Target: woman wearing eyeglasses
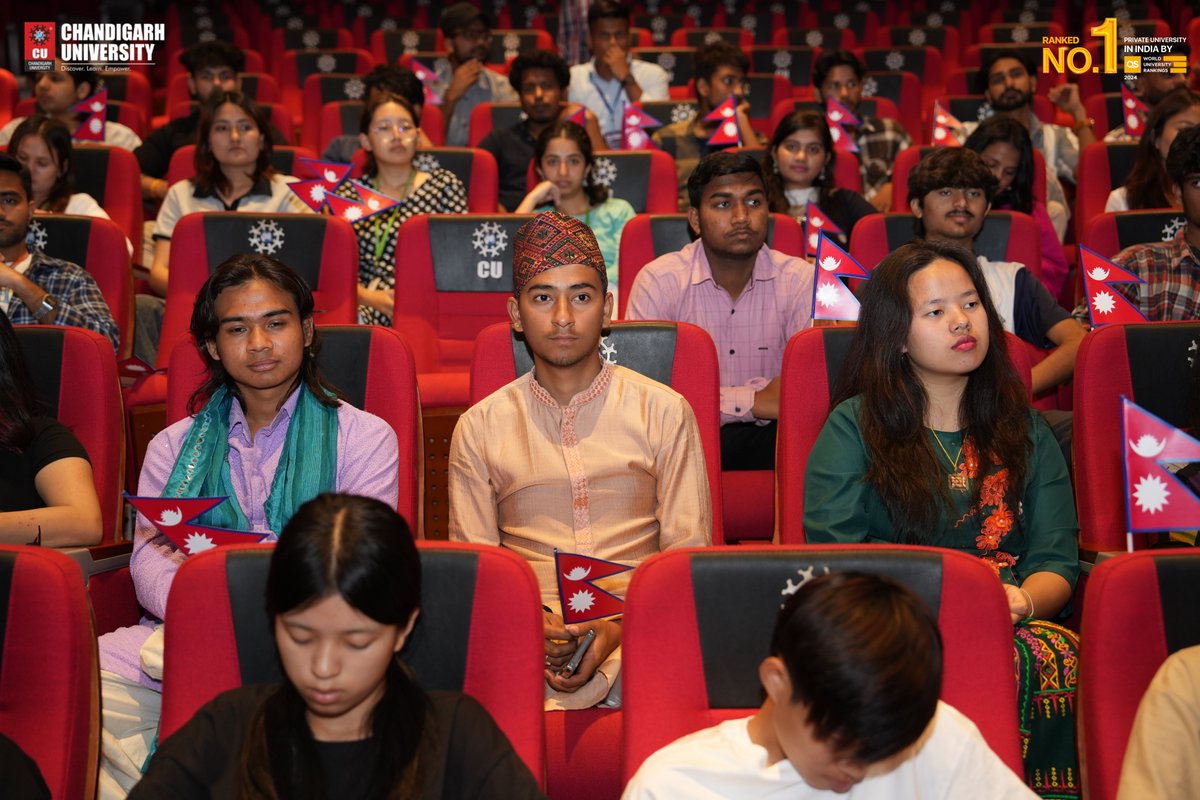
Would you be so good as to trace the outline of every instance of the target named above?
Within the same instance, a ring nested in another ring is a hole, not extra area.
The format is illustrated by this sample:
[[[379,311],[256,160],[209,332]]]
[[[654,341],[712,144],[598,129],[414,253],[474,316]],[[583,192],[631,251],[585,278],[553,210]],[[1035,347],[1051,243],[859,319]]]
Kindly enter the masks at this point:
[[[399,202],[385,211],[353,222],[359,245],[359,317],[361,322],[389,326],[393,314],[397,234],[402,223],[413,215],[427,213],[466,213],[466,189],[456,175],[443,168],[423,173],[413,163],[419,135],[419,118],[409,101],[394,94],[385,94],[366,105],[360,127],[360,142],[367,155],[362,184]],[[360,199],[352,185],[344,183],[335,192],[353,201]]]

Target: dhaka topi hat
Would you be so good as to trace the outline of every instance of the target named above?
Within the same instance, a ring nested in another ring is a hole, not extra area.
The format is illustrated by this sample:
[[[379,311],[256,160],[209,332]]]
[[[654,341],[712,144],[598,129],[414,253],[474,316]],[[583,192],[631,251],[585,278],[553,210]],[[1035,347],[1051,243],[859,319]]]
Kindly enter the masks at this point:
[[[592,230],[578,218],[556,211],[545,211],[521,226],[515,235],[513,249],[513,268],[514,296],[519,297],[521,290],[535,275],[553,268],[579,264],[593,268],[599,273],[603,292],[608,292],[608,284],[606,266]]]

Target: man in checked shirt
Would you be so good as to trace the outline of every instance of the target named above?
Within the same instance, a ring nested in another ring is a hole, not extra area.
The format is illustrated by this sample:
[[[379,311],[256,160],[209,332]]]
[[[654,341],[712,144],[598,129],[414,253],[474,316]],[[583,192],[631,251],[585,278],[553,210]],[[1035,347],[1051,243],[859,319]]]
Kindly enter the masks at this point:
[[[685,321],[704,328],[716,343],[720,367],[722,470],[773,469],[779,402],[779,375],[788,338],[811,323],[812,264],[766,247],[769,216],[761,168],[755,157],[731,150],[706,155],[688,179],[689,223],[699,238],[679,251],[661,256],[642,269],[633,283],[627,310],[628,319]]]

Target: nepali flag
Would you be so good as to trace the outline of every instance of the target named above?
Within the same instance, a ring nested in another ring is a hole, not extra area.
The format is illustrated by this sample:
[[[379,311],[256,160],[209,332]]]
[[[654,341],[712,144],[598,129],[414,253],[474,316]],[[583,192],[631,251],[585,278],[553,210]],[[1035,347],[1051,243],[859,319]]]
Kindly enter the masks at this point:
[[[1093,327],[1111,324],[1126,324],[1147,322],[1146,317],[1125,296],[1111,288],[1110,284],[1131,283],[1146,283],[1143,279],[1129,272],[1084,246],[1079,245],[1079,263],[1081,268],[1088,305],[1089,318]]]
[[[718,122],[717,129],[707,142],[709,146],[741,145],[740,131],[736,120],[736,96],[732,94],[703,118],[706,122]]]
[[[75,139],[82,141],[94,141],[103,142],[105,138],[106,115],[108,100],[108,92],[106,88],[102,88],[93,95],[71,107],[71,111],[81,114],[87,115],[73,135]]]
[[[190,555],[224,545],[258,543],[267,538],[268,534],[231,530],[191,524],[193,520],[225,501],[227,497],[183,498],[141,497],[126,494],[125,498],[182,552]]]
[[[955,132],[963,127],[961,121],[944,109],[939,101],[935,101],[932,117],[933,126],[932,133],[932,146],[962,146],[962,142]]]
[[[410,60],[409,67],[416,77],[420,80],[423,85],[426,104],[435,105],[440,105],[442,101],[440,96],[433,90],[431,85],[437,81],[436,73],[426,65],[414,58]]]
[[[594,581],[631,570],[632,567],[575,553],[563,553],[555,549],[555,562],[563,619],[566,624],[575,624],[623,613],[624,600],[595,586]]]
[[[1200,530],[1200,501],[1177,476],[1163,464],[1200,461],[1200,441],[1187,434],[1122,396],[1122,422],[1124,450],[1127,526],[1129,533],[1171,530]]]
[[[821,231],[817,253],[817,268],[814,275],[812,310],[811,318],[815,320],[857,320],[860,308],[859,302],[840,278],[870,279],[870,274],[856,260]]]
[[[834,143],[835,152],[858,153],[859,149],[855,141],[840,124],[829,124],[829,131]]]
[[[655,149],[654,144],[644,128],[662,126],[661,122],[647,114],[637,105],[629,104],[624,108],[623,123],[623,149],[630,150],[640,150]]]
[[[586,129],[586,109],[584,106],[580,105],[576,111],[564,117],[564,121],[573,122]]]
[[[370,214],[378,213],[386,210],[398,204],[399,201],[371,189],[362,183],[357,181],[351,181],[351,184],[368,210]]]
[[[805,220],[806,256],[813,256],[817,254],[821,231],[845,235],[843,231],[814,203],[809,202],[807,206]]]
[[[319,212],[328,205],[327,198],[348,176],[353,169],[353,165],[334,162],[328,162],[302,157],[298,159],[301,166],[300,175],[314,175],[316,179],[299,181],[288,184],[290,190],[314,211]]]
[[[829,125],[848,126],[858,126],[862,123],[848,108],[833,98],[828,98],[826,105],[826,120]]]
[[[1122,119],[1126,135],[1135,138],[1139,138],[1146,132],[1146,119],[1151,110],[1147,104],[1130,90],[1126,84],[1122,82],[1121,93]]]

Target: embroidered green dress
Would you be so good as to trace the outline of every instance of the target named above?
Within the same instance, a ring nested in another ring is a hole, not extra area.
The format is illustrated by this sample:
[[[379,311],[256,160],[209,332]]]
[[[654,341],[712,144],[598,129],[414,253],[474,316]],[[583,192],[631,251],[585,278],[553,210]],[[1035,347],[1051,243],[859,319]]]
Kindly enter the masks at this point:
[[[972,489],[975,481],[983,480],[978,506],[970,507],[972,491],[951,491],[953,516],[943,513],[938,531],[929,544],[974,554],[991,565],[1003,582],[1018,585],[1036,571],[1057,573],[1073,587],[1078,575],[1077,521],[1067,467],[1052,433],[1040,416],[1031,410],[1031,453],[1023,490],[1019,495],[1007,492],[1007,469],[979,458],[961,432],[926,433],[949,477],[954,454],[961,452],[957,471]],[[1034,620],[1014,626],[1020,709],[1027,783],[1044,798],[1079,798],[1080,784],[1075,746],[1073,698],[1077,675],[1078,641],[1076,634],[1050,622]],[[806,470],[804,527],[807,540],[814,543],[897,543],[884,502],[865,481],[869,456],[859,428],[859,396],[841,403],[829,417],[811,453]]]

